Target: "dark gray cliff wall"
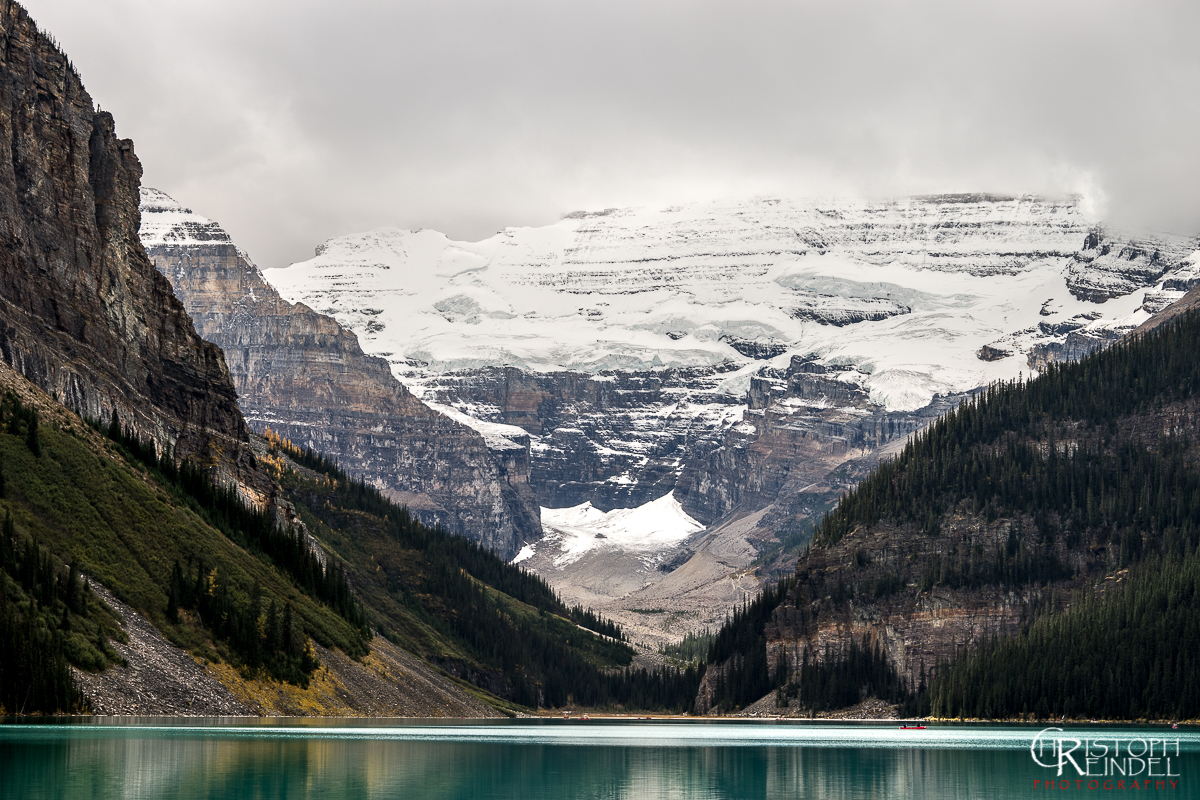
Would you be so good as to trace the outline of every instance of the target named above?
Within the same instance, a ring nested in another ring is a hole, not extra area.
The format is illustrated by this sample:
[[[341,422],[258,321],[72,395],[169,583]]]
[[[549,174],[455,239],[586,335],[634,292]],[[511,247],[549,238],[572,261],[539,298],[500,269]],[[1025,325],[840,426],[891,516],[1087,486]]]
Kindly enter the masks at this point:
[[[203,337],[224,349],[243,413],[254,429],[270,428],[299,446],[309,446],[335,457],[350,474],[363,476],[427,522],[480,542],[506,558],[515,555],[524,543],[541,537],[538,504],[529,485],[529,442],[517,443],[498,451],[489,448],[481,434],[427,407],[394,378],[385,360],[363,354],[356,336],[331,318],[283,300],[217,224],[196,216],[156,190],[146,190],[143,197],[144,235],[152,261],[173,284]]]
[[[242,481],[253,477],[253,461],[245,447],[247,432],[221,351],[198,336],[183,306],[147,258],[138,239],[140,165],[130,141],[117,138],[111,115],[96,111],[74,68],[19,4],[0,0],[0,352],[7,363],[70,407],[90,416],[107,419],[115,408],[124,423],[162,444],[173,443],[179,455],[201,454],[228,467]]]

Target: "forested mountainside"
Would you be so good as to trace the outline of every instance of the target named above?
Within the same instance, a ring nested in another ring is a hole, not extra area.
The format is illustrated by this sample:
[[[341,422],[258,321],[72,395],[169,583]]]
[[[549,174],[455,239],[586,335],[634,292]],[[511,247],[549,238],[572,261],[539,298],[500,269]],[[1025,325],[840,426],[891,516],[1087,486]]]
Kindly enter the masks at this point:
[[[529,485],[543,508],[574,509],[573,519],[637,507],[648,514],[669,493],[704,531],[689,538],[667,537],[653,554],[609,538],[580,557],[580,533],[543,520],[545,537],[522,550],[523,562],[576,601],[595,605],[641,636],[659,638],[720,623],[731,601],[790,570],[816,520],[886,454],[976,388],[1100,349],[1180,297],[1200,276],[1196,239],[1124,234],[1085,218],[1077,198],[964,194],[870,200],[761,197],[571,214],[548,226],[507,229],[481,242],[453,241],[437,231],[377,230],[330,239],[308,261],[262,273],[282,295],[337,319],[421,398],[518,447],[530,442]]]
[[[934,403],[1053,360],[1069,360],[1112,341],[1182,295],[1199,274],[1195,239],[1127,236],[1084,218],[1077,198],[964,194],[875,200],[761,198],[572,214],[549,226],[507,229],[481,242],[454,241],[435,231],[378,230],[338,237],[321,244],[312,260],[263,272],[284,297],[330,315],[357,334],[365,351],[384,357],[417,394],[487,422],[517,426],[534,439],[532,481],[542,505],[559,508],[589,501],[602,510],[642,505],[675,488],[689,513],[708,524],[737,507],[757,508],[775,498],[787,473],[776,465],[726,463],[707,457],[712,451],[761,439],[760,449],[798,447],[785,432],[795,427],[828,448],[863,438],[864,446],[892,421],[883,412],[908,416]],[[792,391],[796,371],[830,378],[812,394]],[[755,414],[769,408],[777,418],[774,425]],[[710,482],[722,488],[710,494],[696,489]]]
[[[772,689],[810,708],[852,703],[871,693],[943,716],[1089,715],[1116,718],[1195,716],[1200,713],[1196,644],[1200,635],[1200,596],[1196,582],[1200,524],[1200,318],[1194,310],[1072,365],[1052,365],[1034,381],[994,384],[913,438],[898,457],[881,465],[824,518],[794,577],[743,609],[715,640],[697,705],[728,708],[753,702]]]
[[[308,640],[361,657],[367,652],[369,633],[360,606],[349,599],[343,574],[323,571],[304,540],[275,527],[267,515],[244,504],[233,492],[219,489],[186,459],[178,470],[168,450],[160,460],[119,422],[96,429],[5,368],[0,439],[4,529],[0,542],[0,621],[5,652],[0,703],[12,714],[89,706],[87,695],[31,692],[29,685],[52,675],[60,686],[68,664],[90,673],[112,668],[123,660],[111,643],[127,638],[118,616],[96,596],[100,586],[156,626],[169,643],[192,652],[203,663],[229,662],[252,674],[306,685],[317,665]],[[260,618],[268,621],[266,638],[258,636]]]
[[[331,461],[274,436],[256,442],[260,460],[278,479],[304,527],[286,527],[210,481],[202,469],[155,450],[118,421],[89,424],[5,369],[6,392],[0,405],[0,507],[5,519],[0,544],[0,645],[10,655],[0,667],[0,706],[13,713],[104,708],[103,685],[87,678],[128,667],[117,647],[128,637],[120,615],[97,594],[102,590],[152,624],[170,644],[193,654],[195,674],[175,676],[176,707],[142,706],[143,713],[218,713],[201,697],[188,693],[187,682],[207,678],[244,712],[329,713],[322,699],[332,683],[343,694],[342,712],[400,713],[398,708],[375,708],[336,666],[348,657],[380,673],[375,680],[394,691],[404,672],[377,668],[380,636],[462,681],[442,688],[452,696],[424,713],[459,714],[475,697],[498,709],[576,704],[686,710],[699,683],[696,672],[629,670],[633,653],[618,627],[580,607],[567,607],[545,583],[469,540],[426,527],[371,487],[351,479]],[[288,703],[272,705],[266,700],[286,683]]]

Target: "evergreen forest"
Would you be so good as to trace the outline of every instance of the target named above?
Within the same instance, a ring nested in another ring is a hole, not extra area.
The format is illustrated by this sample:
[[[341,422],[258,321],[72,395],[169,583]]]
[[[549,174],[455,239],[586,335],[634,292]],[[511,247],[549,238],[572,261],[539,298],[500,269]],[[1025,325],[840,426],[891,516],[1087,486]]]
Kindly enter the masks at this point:
[[[1196,583],[1200,539],[1200,317],[1192,311],[1144,336],[1132,337],[1074,364],[1053,364],[1037,379],[991,385],[914,437],[895,460],[883,462],[822,519],[815,532],[813,550],[836,547],[849,534],[885,527],[895,536],[943,538],[953,518],[1012,522],[1009,542],[994,552],[931,559],[916,571],[902,564],[868,588],[860,587],[859,604],[916,597],[920,592],[994,587],[1037,590],[1047,599],[1013,637],[996,637],[960,651],[951,662],[930,666],[930,679],[910,687],[897,680],[869,642],[853,642],[839,654],[807,653],[803,664],[768,665],[762,630],[780,604],[810,605],[802,586],[771,588],[730,618],[709,653],[708,666],[723,665],[715,699],[721,708],[741,707],[773,689],[815,710],[854,704],[868,695],[902,703],[904,711],[954,717],[1076,716],[1118,719],[1200,717],[1196,681],[1200,607]],[[852,572],[826,598],[837,609],[854,599]],[[873,560],[869,548],[853,553],[859,567]],[[1054,586],[1076,587],[1073,594],[1056,595]]]

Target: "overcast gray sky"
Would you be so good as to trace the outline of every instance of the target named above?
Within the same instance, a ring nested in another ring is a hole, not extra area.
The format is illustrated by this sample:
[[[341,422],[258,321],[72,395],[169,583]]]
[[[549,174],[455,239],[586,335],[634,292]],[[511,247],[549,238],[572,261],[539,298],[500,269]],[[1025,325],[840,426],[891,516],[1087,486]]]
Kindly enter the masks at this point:
[[[827,0],[823,2],[556,0],[390,2],[352,0],[24,0],[35,20],[61,42],[97,103],[116,116],[119,135],[133,138],[150,184],[221,223],[263,268],[311,257],[313,247],[329,237],[382,225],[437,228],[457,238],[480,239],[506,226],[548,224],[570,210],[764,194],[876,196],[947,191],[1083,191],[1099,215],[1129,225],[1200,234],[1200,2],[1011,1],[990,3]]]

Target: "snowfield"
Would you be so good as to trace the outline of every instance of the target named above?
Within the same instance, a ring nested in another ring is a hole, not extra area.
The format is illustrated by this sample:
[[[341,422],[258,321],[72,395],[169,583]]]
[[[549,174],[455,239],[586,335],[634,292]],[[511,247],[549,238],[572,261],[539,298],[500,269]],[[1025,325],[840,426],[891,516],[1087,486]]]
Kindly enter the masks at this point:
[[[1122,261],[1077,259],[1092,224],[1079,212],[1077,200],[956,196],[880,202],[761,200],[571,214],[551,226],[507,229],[481,242],[456,242],[437,232],[384,229],[329,240],[312,260],[264,273],[283,296],[333,316],[358,334],[365,351],[388,358],[397,376],[417,389],[429,375],[465,368],[510,364],[531,371],[634,369],[734,362],[745,365],[726,390],[742,392],[750,374],[766,364],[784,368],[794,354],[814,354],[824,363],[856,366],[846,377],[866,387],[873,401],[895,411],[921,408],[934,397],[1029,373],[1024,354],[1034,344],[1063,336],[1065,330],[1129,329],[1150,316],[1142,304],[1175,299],[1157,278],[1145,286],[1120,271]],[[1109,292],[1127,284],[1138,289],[1098,304],[1072,295],[1071,286],[1093,286]],[[1011,355],[987,362],[977,356],[985,344]]]
[[[592,551],[604,549],[651,555],[673,548],[704,527],[685,512],[671,493],[636,508],[601,511],[588,502],[574,507],[559,509],[541,508],[541,519],[546,536],[534,545],[526,545],[511,563],[519,563],[538,553],[551,552],[556,568],[575,562]]]

